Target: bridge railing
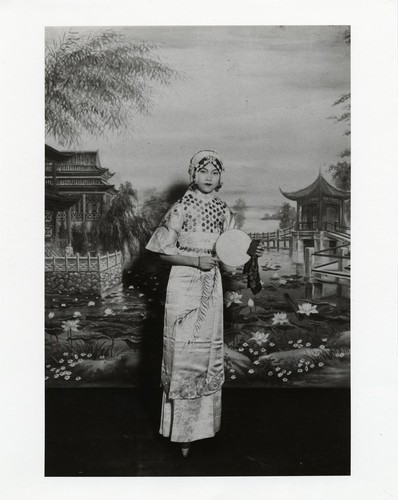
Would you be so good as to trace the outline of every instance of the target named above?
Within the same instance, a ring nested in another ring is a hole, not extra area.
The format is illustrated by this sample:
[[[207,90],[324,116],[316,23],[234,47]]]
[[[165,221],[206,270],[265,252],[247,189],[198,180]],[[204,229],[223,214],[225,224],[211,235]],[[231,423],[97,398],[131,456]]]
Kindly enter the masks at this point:
[[[341,297],[341,286],[350,286],[350,243],[315,252],[313,247],[308,247],[305,249],[304,262],[304,278],[310,288],[306,287],[306,296],[317,297],[322,296],[324,284],[332,284],[337,286],[337,295]],[[328,262],[319,263],[319,258],[327,258]],[[318,263],[314,262],[317,256]]]
[[[107,253],[103,255],[99,255],[92,257],[89,253],[87,257],[83,257],[78,254],[71,256],[66,256],[60,257],[54,256],[45,258],[45,272],[81,272],[104,271],[113,267],[122,262],[122,253],[119,251],[111,254]]]

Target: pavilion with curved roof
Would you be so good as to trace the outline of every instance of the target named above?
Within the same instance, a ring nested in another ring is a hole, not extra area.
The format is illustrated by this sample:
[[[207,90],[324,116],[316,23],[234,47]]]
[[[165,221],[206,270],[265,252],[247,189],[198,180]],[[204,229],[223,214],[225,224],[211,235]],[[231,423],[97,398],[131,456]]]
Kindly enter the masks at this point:
[[[323,176],[320,171],[317,179],[307,187],[295,191],[289,192],[285,191],[280,188],[281,193],[288,199],[297,202],[297,230],[310,231],[319,231],[342,227],[344,220],[344,202],[350,198],[350,192],[339,189],[329,183]]]

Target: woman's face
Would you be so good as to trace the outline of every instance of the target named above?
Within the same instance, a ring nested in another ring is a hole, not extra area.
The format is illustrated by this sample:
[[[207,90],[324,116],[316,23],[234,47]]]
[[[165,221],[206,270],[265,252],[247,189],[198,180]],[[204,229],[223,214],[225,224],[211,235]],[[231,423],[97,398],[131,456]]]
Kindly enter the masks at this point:
[[[216,167],[210,164],[209,164],[199,169],[196,173],[196,185],[199,190],[203,193],[207,194],[212,192],[219,186],[220,178],[220,174]]]

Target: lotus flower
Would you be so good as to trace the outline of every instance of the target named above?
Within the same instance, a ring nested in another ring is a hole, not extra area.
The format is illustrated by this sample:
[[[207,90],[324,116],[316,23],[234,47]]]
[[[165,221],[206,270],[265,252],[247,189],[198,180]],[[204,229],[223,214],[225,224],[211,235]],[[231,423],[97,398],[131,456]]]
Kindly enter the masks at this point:
[[[62,324],[62,328],[64,331],[65,332],[78,332],[79,330],[78,326],[79,320],[80,319],[75,319],[77,320],[73,320],[63,321]]]
[[[89,301],[88,306],[95,306],[95,302],[93,301]]]
[[[253,337],[249,340],[253,340],[256,341],[259,345],[264,344],[269,341],[268,340],[269,334],[264,334],[266,333],[258,331],[254,333],[253,332]]]
[[[76,311],[73,313],[73,317],[76,318],[81,317],[81,313],[82,312]]]
[[[308,316],[318,313],[317,306],[309,303],[304,303],[300,305],[299,306],[298,314],[304,314]]]
[[[247,304],[249,308],[255,307],[254,306],[254,301],[250,298],[249,297]]]
[[[287,317],[287,314],[283,312],[279,313],[275,313],[272,319],[272,326],[279,325],[289,324],[289,321]]]
[[[110,308],[107,308],[106,310],[105,308],[104,315],[107,316],[115,315],[114,311]]]
[[[237,292],[233,292],[229,291],[230,292],[226,292],[224,299],[225,303],[227,308],[231,306],[231,304],[235,303],[236,304],[240,304],[242,303],[241,298],[242,300],[242,295]]]

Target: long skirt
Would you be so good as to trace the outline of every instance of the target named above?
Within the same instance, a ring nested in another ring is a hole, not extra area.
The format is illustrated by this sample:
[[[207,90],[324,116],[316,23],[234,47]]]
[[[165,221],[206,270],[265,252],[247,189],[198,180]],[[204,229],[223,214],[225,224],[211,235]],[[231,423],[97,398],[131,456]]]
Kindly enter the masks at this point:
[[[206,272],[187,266],[172,266],[167,291],[164,326],[162,372],[163,397],[160,433],[178,442],[196,440],[214,436],[220,427],[221,415],[221,387],[224,381],[223,338],[223,310],[221,276],[218,267]]]

